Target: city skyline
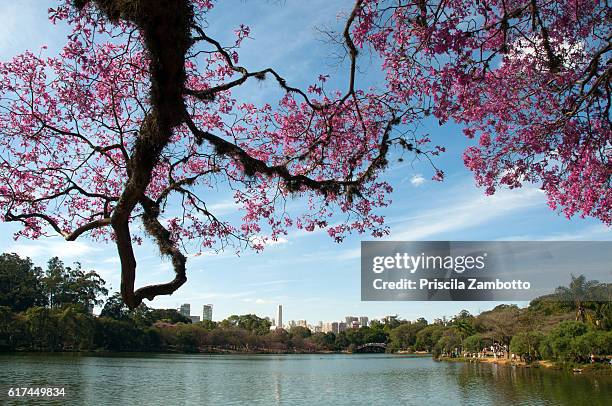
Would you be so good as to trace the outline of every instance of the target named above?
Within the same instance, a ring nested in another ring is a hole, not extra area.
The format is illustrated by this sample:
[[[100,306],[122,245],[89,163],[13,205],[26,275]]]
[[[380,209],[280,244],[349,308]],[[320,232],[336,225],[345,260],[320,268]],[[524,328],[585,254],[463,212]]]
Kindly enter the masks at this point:
[[[292,327],[304,327],[308,328],[314,332],[332,332],[337,333],[348,329],[355,328],[366,327],[370,325],[372,321],[376,321],[383,322],[391,318],[399,320],[405,320],[413,322],[417,319],[404,318],[398,314],[374,317],[363,315],[356,316],[352,315],[348,315],[344,316],[344,321],[340,320],[318,320],[311,323],[306,319],[292,319],[283,324],[283,304],[277,304],[276,307],[275,317],[254,313],[234,314],[239,316],[249,314],[253,314],[258,317],[271,321],[271,329],[279,328],[278,322],[280,319],[280,328],[289,329]],[[203,310],[202,317],[190,314],[191,303],[184,303],[175,308],[180,314],[191,319],[193,323],[206,320],[219,322],[227,318],[227,317],[216,320],[207,317],[208,314],[212,315],[213,304],[207,304],[203,306]],[[455,314],[429,320],[427,321],[431,323],[450,319]]]

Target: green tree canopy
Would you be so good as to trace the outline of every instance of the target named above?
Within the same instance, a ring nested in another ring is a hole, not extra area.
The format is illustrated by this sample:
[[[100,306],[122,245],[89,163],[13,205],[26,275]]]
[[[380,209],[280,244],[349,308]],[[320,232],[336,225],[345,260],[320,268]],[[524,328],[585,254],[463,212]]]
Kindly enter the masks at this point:
[[[586,322],[586,315],[585,302],[589,301],[594,299],[594,295],[600,286],[600,282],[595,280],[589,280],[583,275],[577,276],[571,275],[571,281],[568,287],[562,286],[558,287],[555,292],[559,299],[573,304],[573,307],[576,312],[576,321]]]
[[[7,306],[18,312],[24,311],[33,306],[45,306],[47,302],[42,281],[42,269],[35,266],[29,258],[24,259],[13,253],[0,254],[0,306]]]
[[[390,331],[391,348],[396,349],[406,349],[410,347],[414,347],[416,343],[417,337],[417,333],[426,327],[422,322],[417,322],[415,323],[405,323],[400,325],[394,329]]]
[[[269,320],[259,317],[254,314],[248,314],[244,315],[233,315],[222,321],[220,324],[221,327],[229,328],[230,327],[238,327],[242,329],[262,335],[267,334],[270,330],[271,323]]]
[[[58,257],[54,257],[49,260],[47,270],[43,282],[48,299],[51,307],[60,307],[66,304],[79,304],[87,308],[103,303],[99,296],[108,296],[108,291],[105,287],[105,281],[94,271],[84,271],[80,263],[76,262],[73,267],[66,267]]]

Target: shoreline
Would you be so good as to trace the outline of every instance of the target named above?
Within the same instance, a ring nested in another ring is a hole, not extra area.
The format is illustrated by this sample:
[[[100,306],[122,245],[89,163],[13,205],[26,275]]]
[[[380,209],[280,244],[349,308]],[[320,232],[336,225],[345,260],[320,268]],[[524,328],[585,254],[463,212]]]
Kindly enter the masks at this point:
[[[0,351],[0,356],[5,355],[28,354],[68,354],[99,355],[130,354],[180,354],[191,355],[195,354],[210,355],[310,355],[336,355],[341,354],[348,355],[371,354],[402,355],[427,356],[432,356],[428,353],[403,352],[389,353],[381,352],[377,353],[338,351],[261,351],[224,350],[220,349],[211,351],[174,351],[170,350],[146,351],[108,351],[104,350],[84,351],[74,350],[76,351],[33,351],[29,350],[19,351]]]
[[[528,364],[524,361],[516,360],[514,361],[507,358],[474,358],[458,357],[454,358],[446,357],[433,358],[437,361],[448,362],[479,363],[500,365],[506,367],[512,367],[529,369],[530,368],[541,368],[551,370],[570,372],[576,375],[580,375],[585,374],[590,375],[599,374],[612,375],[612,365],[602,363],[569,365],[562,364],[549,360],[538,360]]]
[[[0,351],[0,358],[4,355],[34,355],[38,354],[45,355],[60,355],[107,356],[116,356],[170,354],[193,355],[246,355],[250,356],[267,355],[348,355],[375,354],[383,354],[387,356],[395,356],[415,358],[430,357],[435,361],[440,362],[486,364],[525,369],[543,369],[571,373],[578,376],[582,375],[591,376],[603,375],[612,377],[612,365],[599,363],[593,364],[568,364],[556,363],[550,360],[539,360],[528,364],[523,361],[515,361],[505,358],[475,358],[457,357],[453,358],[447,357],[436,357],[425,351],[399,351],[391,353],[365,353],[342,351],[315,351],[311,352],[263,351],[217,350],[219,351],[196,351],[192,352],[178,351],[50,351]]]

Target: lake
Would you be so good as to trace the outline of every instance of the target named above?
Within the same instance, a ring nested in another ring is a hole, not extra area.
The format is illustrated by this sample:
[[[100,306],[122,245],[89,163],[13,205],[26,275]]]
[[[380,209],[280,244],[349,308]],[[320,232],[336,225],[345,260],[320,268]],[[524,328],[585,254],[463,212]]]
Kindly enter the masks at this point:
[[[0,385],[5,391],[7,385],[32,386],[64,386],[67,395],[61,404],[128,405],[220,404],[295,405],[315,404],[356,405],[453,405],[457,404],[474,405],[609,405],[612,398],[612,377],[576,376],[566,372],[535,369],[525,369],[485,364],[438,362],[426,357],[380,354],[262,355],[145,354],[97,355],[67,354],[0,354]]]

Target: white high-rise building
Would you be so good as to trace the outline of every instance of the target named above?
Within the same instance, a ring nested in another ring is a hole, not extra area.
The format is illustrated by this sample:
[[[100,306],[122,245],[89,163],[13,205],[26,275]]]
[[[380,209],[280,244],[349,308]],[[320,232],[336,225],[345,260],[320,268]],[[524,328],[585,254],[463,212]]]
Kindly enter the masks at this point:
[[[179,313],[184,316],[189,318],[190,316],[190,304],[188,303],[184,304],[183,304],[180,306]]]
[[[277,308],[276,319],[276,324],[275,324],[277,328],[283,328],[282,313],[282,305],[279,304]]]
[[[203,306],[203,310],[202,321],[207,320],[212,321],[213,304],[206,304],[204,305]]]
[[[272,321],[272,325],[270,326],[270,330],[274,330],[281,329],[283,328],[282,319],[282,305],[278,305],[275,320],[273,317]]]
[[[354,321],[358,321],[358,318],[354,316],[346,316],[345,318],[345,322],[347,326],[351,326]]]

